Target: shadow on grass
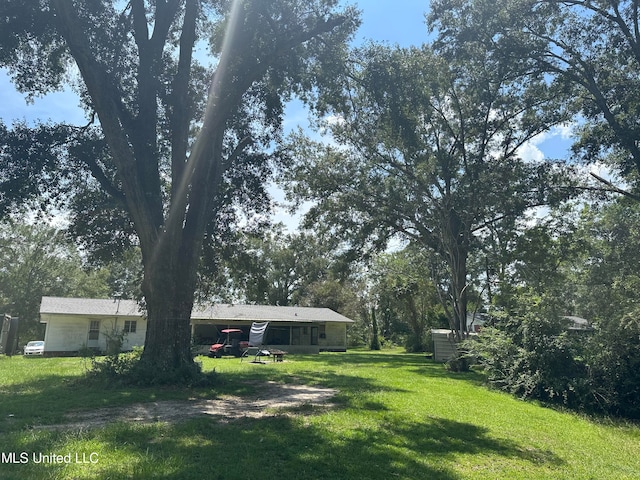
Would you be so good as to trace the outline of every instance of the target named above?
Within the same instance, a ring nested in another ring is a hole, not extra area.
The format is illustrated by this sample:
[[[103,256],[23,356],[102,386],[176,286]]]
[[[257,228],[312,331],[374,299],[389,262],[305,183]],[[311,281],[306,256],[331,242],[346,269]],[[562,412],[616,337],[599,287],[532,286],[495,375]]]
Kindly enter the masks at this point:
[[[111,407],[122,407],[133,403],[163,400],[186,400],[191,397],[194,391],[207,398],[216,398],[216,393],[214,389],[191,390],[182,388],[164,387],[124,387],[106,388],[85,380],[77,375],[49,375],[29,379],[27,382],[8,385],[0,385],[0,432],[14,431],[40,425],[63,423],[64,416],[69,413]]]
[[[332,402],[339,407],[382,411],[388,408],[382,403],[367,399],[367,393],[378,391],[404,391],[355,375],[346,375],[320,368],[296,371],[293,376],[285,371],[248,369],[237,372],[218,375],[219,383],[214,388],[128,387],[103,388],[83,380],[77,376],[53,375],[33,378],[26,382],[0,386],[0,432],[9,432],[44,425],[65,423],[65,415],[90,410],[112,407],[121,407],[140,402],[151,402],[163,400],[214,399],[224,394],[242,397],[259,397],[266,381],[311,385],[320,385],[337,389],[338,393]]]
[[[395,419],[376,428],[355,426],[347,432],[333,429],[331,425],[309,423],[305,417],[272,417],[255,420],[244,419],[227,423],[218,423],[204,418],[172,426],[158,425],[136,426],[120,424],[98,431],[90,443],[102,446],[101,462],[94,465],[71,466],[11,465],[9,471],[25,474],[30,478],[43,478],[54,470],[60,478],[71,477],[81,479],[99,478],[210,479],[230,480],[251,478],[270,479],[387,479],[391,478],[451,480],[465,477],[454,470],[459,455],[477,455],[499,457],[534,465],[562,466],[563,461],[550,452],[533,452],[509,440],[490,437],[485,429],[474,425],[438,418],[427,418],[416,423]],[[42,441],[26,442],[19,447],[27,451],[70,451],[76,439],[52,436],[44,445]]]
[[[141,388],[133,387],[99,388],[77,375],[54,374],[46,375],[47,363],[52,359],[36,359],[43,362],[42,373],[31,377],[23,382],[10,385],[0,385],[0,431],[11,431],[32,425],[57,423],[61,422],[64,415],[70,412],[104,407],[123,406],[131,403],[155,401],[164,399],[215,398],[222,393],[243,396],[259,394],[262,382],[269,381],[325,386],[338,389],[339,393],[334,402],[341,406],[381,411],[388,409],[385,405],[371,400],[366,394],[373,392],[407,392],[403,388],[390,386],[386,381],[384,372],[387,368],[391,376],[395,369],[402,368],[429,378],[454,378],[469,379],[468,375],[450,374],[442,365],[433,363],[422,355],[380,352],[349,352],[345,354],[324,354],[311,356],[293,356],[292,362],[310,362],[310,367],[296,368],[291,372],[284,368],[263,369],[259,366],[244,368],[238,371],[219,374],[219,384],[212,388]],[[360,376],[360,370],[383,372],[379,379]],[[212,361],[213,369],[217,365]]]
[[[99,478],[218,479],[231,480],[257,477],[262,480],[293,478],[318,479],[356,479],[421,478],[450,480],[464,477],[453,469],[461,455],[476,455],[533,465],[561,466],[563,462],[553,452],[532,450],[511,440],[493,437],[484,427],[436,417],[406,419],[372,396],[371,392],[406,392],[383,381],[386,375],[370,378],[359,376],[358,365],[366,365],[375,369],[400,368],[432,378],[465,378],[448,372],[441,366],[415,354],[351,353],[347,355],[322,355],[301,360],[300,368],[248,368],[220,375],[222,383],[216,390],[158,391],[139,389],[99,391],[73,382],[77,377],[45,377],[4,388],[0,391],[0,409],[12,408],[28,419],[54,423],[64,414],[74,410],[128,404],[136,402],[193,396],[213,398],[220,392],[242,396],[257,394],[265,380],[327,386],[341,390],[334,402],[346,413],[310,417],[323,412],[321,408],[305,406],[289,411],[289,415],[229,421],[200,417],[177,424],[112,424],[97,430],[32,432],[13,426],[0,442],[1,451],[91,454],[95,449],[100,455],[100,462],[87,465],[47,465],[30,463],[25,465],[4,464],[2,478]],[[309,366],[301,364],[313,360]]]
[[[413,368],[409,371],[423,377],[431,378],[435,378],[456,380],[460,380],[471,383],[475,385],[485,385],[485,378],[483,374],[472,367],[471,371],[463,372],[452,372],[448,370],[444,364],[435,362],[431,360],[426,360],[424,365],[417,368]]]
[[[472,370],[468,372],[458,373],[447,370],[444,363],[435,362],[423,353],[408,353],[377,351],[378,352],[366,351],[359,352],[348,352],[345,354],[321,354],[316,362],[321,365],[332,367],[342,367],[347,366],[355,368],[359,366],[370,366],[376,368],[408,368],[408,371],[416,373],[429,378],[447,378],[474,381],[482,381],[482,375],[477,372]]]

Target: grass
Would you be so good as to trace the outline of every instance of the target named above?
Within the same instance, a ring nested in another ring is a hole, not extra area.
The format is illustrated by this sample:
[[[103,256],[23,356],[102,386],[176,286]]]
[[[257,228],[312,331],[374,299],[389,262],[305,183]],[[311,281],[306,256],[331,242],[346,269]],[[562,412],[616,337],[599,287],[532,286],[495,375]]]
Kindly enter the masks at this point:
[[[147,478],[162,479],[386,479],[640,479],[640,427],[619,422],[591,419],[518,400],[483,387],[480,373],[452,374],[421,356],[394,351],[342,353],[287,357],[287,362],[256,365],[233,358],[214,359],[200,358],[205,370],[216,369],[221,384],[213,389],[96,389],[76,381],[83,371],[83,359],[0,358],[0,452],[6,454],[0,467],[0,479],[44,479],[48,478],[101,479]],[[38,429],[33,426],[59,422],[65,413],[105,406],[125,408],[130,403],[165,399],[214,398],[220,394],[246,395],[263,381],[329,386],[339,390],[334,409],[310,407],[257,419],[246,419],[224,422],[202,416],[177,424],[156,423],[148,425],[117,423],[91,430],[55,431]],[[71,463],[33,463],[32,454],[71,454]],[[28,463],[6,463],[10,452],[29,455]]]

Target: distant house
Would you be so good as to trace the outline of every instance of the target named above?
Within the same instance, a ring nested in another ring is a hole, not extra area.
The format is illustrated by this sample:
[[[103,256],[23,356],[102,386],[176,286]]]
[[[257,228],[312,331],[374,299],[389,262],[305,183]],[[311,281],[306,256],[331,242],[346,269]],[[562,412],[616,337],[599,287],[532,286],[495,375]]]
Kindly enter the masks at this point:
[[[588,320],[577,316],[565,316],[563,317],[568,323],[568,327],[567,327],[569,331],[578,332],[583,332],[592,331],[593,328]]]
[[[270,321],[264,344],[292,353],[318,353],[322,351],[346,351],[347,342],[346,335],[347,327],[354,321],[327,308],[216,304],[215,305],[194,307],[191,319],[191,328],[194,344],[200,345],[203,352],[220,337],[220,330],[231,327],[240,329],[247,334],[253,321]],[[124,333],[122,349],[127,350],[144,345],[147,322],[136,301],[127,300],[43,297],[40,310],[40,322],[46,324],[45,339],[45,355],[72,355],[85,348],[106,352],[108,339],[119,333]]]
[[[472,313],[467,313],[467,331],[476,333],[480,332],[485,322],[488,318],[488,315],[485,313],[481,313],[476,312]]]

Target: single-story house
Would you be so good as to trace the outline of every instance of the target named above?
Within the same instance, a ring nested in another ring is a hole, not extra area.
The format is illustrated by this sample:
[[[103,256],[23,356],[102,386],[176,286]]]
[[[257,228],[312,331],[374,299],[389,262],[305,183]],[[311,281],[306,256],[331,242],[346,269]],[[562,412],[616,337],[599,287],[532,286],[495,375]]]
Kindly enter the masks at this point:
[[[194,306],[191,318],[191,328],[193,341],[203,353],[221,336],[220,331],[226,328],[241,329],[247,338],[252,322],[270,321],[264,344],[291,353],[318,353],[322,351],[347,351],[347,328],[354,321],[328,308],[320,308],[289,306],[215,304],[207,306]],[[85,348],[106,352],[108,339],[123,332],[122,351],[144,345],[147,321],[137,302],[131,300],[43,297],[40,309],[40,322],[46,324],[45,339],[45,355],[72,355]]]

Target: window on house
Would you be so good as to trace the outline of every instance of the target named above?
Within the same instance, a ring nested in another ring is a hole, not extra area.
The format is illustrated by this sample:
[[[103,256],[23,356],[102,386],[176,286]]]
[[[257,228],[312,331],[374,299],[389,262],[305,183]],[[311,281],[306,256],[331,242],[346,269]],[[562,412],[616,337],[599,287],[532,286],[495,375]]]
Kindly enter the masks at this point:
[[[123,329],[124,333],[136,333],[137,323],[137,321],[133,321],[127,320],[124,323],[124,327]]]
[[[319,328],[319,338],[324,339],[326,339],[326,326],[324,325],[320,325]]]
[[[98,340],[99,336],[100,322],[99,320],[92,320],[90,323],[88,338],[88,340]]]

